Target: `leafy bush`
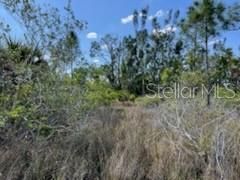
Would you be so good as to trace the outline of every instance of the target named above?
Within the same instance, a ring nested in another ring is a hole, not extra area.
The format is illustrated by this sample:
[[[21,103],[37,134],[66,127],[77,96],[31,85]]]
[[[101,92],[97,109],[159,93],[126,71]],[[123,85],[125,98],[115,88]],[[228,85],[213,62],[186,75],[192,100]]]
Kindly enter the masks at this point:
[[[195,87],[200,87],[205,84],[206,84],[206,75],[203,75],[205,74],[199,71],[194,71],[192,72],[183,72],[180,78],[180,81],[184,87],[185,86],[192,88]]]
[[[112,102],[117,101],[134,101],[135,97],[136,96],[132,95],[126,91],[116,90],[115,90],[107,83],[103,81],[92,81],[87,84],[87,91],[86,98],[89,103],[89,105],[95,107],[99,105],[110,105]]]
[[[164,85],[168,85],[172,80],[173,73],[172,69],[168,68],[166,68],[162,71],[161,76],[161,81],[163,84]]]

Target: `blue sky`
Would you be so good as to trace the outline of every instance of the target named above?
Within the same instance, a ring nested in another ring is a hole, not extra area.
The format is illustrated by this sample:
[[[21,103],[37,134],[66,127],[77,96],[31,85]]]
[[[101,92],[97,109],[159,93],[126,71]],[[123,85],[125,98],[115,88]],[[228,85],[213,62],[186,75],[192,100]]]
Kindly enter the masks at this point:
[[[108,33],[114,34],[120,37],[129,34],[133,33],[133,27],[131,22],[127,23],[131,18],[130,16],[135,8],[139,10],[149,4],[150,10],[150,15],[156,15],[157,12],[162,12],[164,13],[171,9],[175,10],[180,9],[182,17],[186,12],[188,6],[192,4],[192,0],[73,0],[73,7],[77,17],[88,22],[88,29],[81,33],[81,46],[84,52],[87,53],[90,46],[90,41],[96,40],[96,35],[98,39]],[[234,32],[223,34],[224,38],[226,36],[228,40],[227,43],[228,46],[233,48],[235,52],[239,52],[238,48],[240,45],[240,31]],[[14,26],[13,30],[18,38],[21,34],[21,29],[17,26],[15,21],[9,17],[9,15],[0,7],[0,15],[1,19],[5,19],[8,23]],[[41,0],[41,2],[49,3],[61,9],[62,9],[67,2],[64,0]],[[230,4],[238,0],[225,0],[223,3]]]

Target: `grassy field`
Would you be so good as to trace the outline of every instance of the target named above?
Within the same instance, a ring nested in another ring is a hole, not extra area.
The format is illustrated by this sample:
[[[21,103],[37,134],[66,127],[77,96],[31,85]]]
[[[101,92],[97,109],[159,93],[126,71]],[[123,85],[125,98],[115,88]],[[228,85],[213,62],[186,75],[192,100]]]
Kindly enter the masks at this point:
[[[141,180],[157,180],[161,179],[182,180],[197,180],[201,179],[205,180],[220,179],[239,179],[240,175],[239,169],[240,167],[240,125],[239,121],[240,117],[239,109],[227,107],[221,102],[216,102],[210,108],[206,107],[204,103],[198,100],[192,100],[190,101],[164,102],[154,106],[148,107],[140,105],[115,105],[111,107],[103,107],[98,109],[93,113],[89,114],[85,121],[75,123],[66,127],[60,127],[56,129],[55,134],[47,138],[31,138],[30,134],[19,135],[17,137],[13,129],[1,129],[0,164],[0,179],[8,180],[27,179],[54,179],[58,180],[73,179],[98,180],[96,179],[117,180],[128,180],[132,179]]]

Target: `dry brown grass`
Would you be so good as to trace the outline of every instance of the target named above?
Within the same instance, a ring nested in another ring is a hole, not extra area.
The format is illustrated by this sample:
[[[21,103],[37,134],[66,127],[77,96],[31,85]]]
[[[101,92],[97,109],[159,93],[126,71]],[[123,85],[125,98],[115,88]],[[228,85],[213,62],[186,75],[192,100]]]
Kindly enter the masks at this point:
[[[14,136],[12,131],[1,134],[1,138],[6,140],[0,145],[0,179],[7,180],[39,180],[51,179],[60,180],[133,180],[208,180],[218,179],[227,180],[236,180],[240,179],[240,129],[239,114],[236,109],[228,109],[216,104],[209,109],[197,101],[193,102],[164,103],[154,108],[148,108],[133,106],[124,108],[124,111],[118,108],[101,108],[85,120],[71,126],[66,129],[60,131],[52,137],[48,139],[44,139],[38,138],[33,140],[28,140]]]

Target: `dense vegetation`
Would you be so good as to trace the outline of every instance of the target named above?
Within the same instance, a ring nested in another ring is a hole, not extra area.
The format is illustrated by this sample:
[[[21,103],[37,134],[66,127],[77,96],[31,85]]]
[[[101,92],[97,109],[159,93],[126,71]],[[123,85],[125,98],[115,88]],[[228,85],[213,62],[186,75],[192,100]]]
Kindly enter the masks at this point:
[[[8,24],[0,21],[0,179],[6,180],[35,179],[84,179],[88,180],[97,179],[121,180],[136,179],[142,180],[169,179],[239,179],[240,157],[239,151],[240,141],[239,126],[240,76],[240,59],[234,50],[226,46],[227,39],[218,41],[224,32],[240,31],[240,4],[226,4],[213,0],[196,0],[184,16],[178,11],[170,10],[163,21],[153,16],[151,26],[147,26],[149,7],[133,11],[133,22],[134,34],[121,38],[108,34],[97,41],[92,42],[89,52],[89,56],[81,52],[79,35],[87,26],[87,22],[76,18],[69,0],[63,12],[51,6],[44,6],[34,1],[0,0],[0,4],[20,23],[26,34],[18,40],[13,38],[13,32]],[[194,99],[178,98],[153,98],[153,91],[157,92],[159,87],[174,87],[176,83],[191,88],[204,86],[211,93],[207,93],[204,100],[200,96],[200,92],[196,90]],[[105,62],[99,65],[91,64],[88,58],[98,58]],[[218,94],[226,98],[216,99],[212,90],[217,84],[219,88]],[[150,91],[149,84],[154,86]]]

